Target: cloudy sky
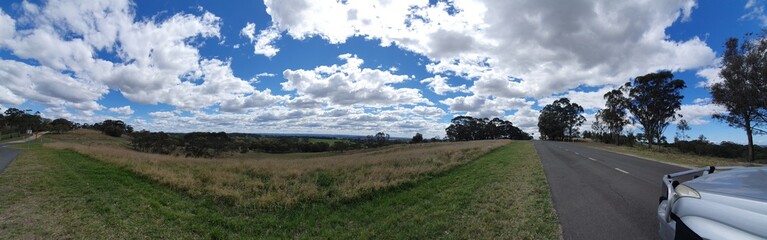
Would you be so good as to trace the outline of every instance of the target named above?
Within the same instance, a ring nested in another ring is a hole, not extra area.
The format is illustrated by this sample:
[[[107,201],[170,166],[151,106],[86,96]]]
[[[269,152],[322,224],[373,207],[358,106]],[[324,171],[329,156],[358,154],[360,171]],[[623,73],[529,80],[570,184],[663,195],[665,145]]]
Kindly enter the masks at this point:
[[[692,126],[691,136],[704,135],[711,140],[745,142],[745,133],[710,118],[711,114],[723,109],[711,104],[706,85],[718,80],[717,66],[725,39],[759,31],[766,26],[765,1],[753,0],[712,1],[674,0],[617,1],[611,0],[470,0],[466,1],[386,0],[321,1],[317,0],[214,1],[51,0],[47,1],[3,1],[0,6],[0,108],[13,107],[40,110],[46,118],[64,117],[80,122],[95,122],[110,118],[123,120],[139,129],[180,132],[207,131],[274,133],[322,133],[368,135],[380,131],[407,138],[420,131],[428,137],[441,136],[452,117],[465,114],[481,117],[502,117],[536,135],[538,110],[562,96],[584,106],[590,120],[595,110],[604,106],[603,94],[635,76],[666,69],[687,82],[681,112]],[[666,132],[670,139],[676,131],[673,124]],[[757,137],[757,143],[767,144],[767,138]],[[581,129],[591,129],[588,122]]]

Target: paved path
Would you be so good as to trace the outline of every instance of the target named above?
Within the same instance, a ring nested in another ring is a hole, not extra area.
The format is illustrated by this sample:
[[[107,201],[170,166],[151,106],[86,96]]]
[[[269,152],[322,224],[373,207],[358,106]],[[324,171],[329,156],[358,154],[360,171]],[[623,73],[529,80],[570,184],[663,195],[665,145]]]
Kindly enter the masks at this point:
[[[35,136],[31,136],[24,139],[9,142],[5,143],[0,143],[0,173],[2,173],[5,169],[17,157],[20,150],[5,147],[5,146],[22,143],[35,140]],[[45,134],[48,132],[40,132],[39,137]]]
[[[16,158],[19,152],[19,150],[17,149],[13,149],[4,147],[4,145],[0,144],[0,173],[2,173],[7,166]]]
[[[658,224],[656,217],[658,198],[661,194],[661,178],[665,174],[686,170],[685,168],[596,149],[570,143],[543,141],[535,141],[535,146],[544,168],[551,189],[553,201],[563,229],[564,239],[658,239]]]

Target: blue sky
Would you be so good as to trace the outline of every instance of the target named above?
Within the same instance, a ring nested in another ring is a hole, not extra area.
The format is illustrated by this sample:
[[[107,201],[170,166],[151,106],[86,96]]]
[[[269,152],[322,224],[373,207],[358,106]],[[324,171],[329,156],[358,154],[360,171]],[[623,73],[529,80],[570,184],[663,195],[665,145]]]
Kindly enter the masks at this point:
[[[741,37],[748,32],[759,32],[767,23],[763,1],[695,1],[691,0],[623,1],[411,1],[159,1],[3,1],[0,6],[0,106],[39,109],[46,118],[64,117],[81,122],[95,122],[110,118],[122,119],[139,129],[180,132],[199,131],[354,134],[369,135],[381,130],[404,138],[420,132],[428,136],[442,136],[451,118],[457,115],[504,118],[537,136],[538,109],[562,96],[584,106],[589,120],[581,129],[589,130],[594,111],[604,106],[603,93],[636,76],[660,70],[672,70],[677,78],[687,81],[681,113],[693,126],[688,134],[694,138],[702,134],[712,141],[746,142],[743,131],[709,118],[722,107],[712,105],[705,85],[717,81],[718,60],[726,38]],[[665,131],[670,140],[676,132],[674,124]],[[767,137],[757,136],[756,143],[767,144]]]

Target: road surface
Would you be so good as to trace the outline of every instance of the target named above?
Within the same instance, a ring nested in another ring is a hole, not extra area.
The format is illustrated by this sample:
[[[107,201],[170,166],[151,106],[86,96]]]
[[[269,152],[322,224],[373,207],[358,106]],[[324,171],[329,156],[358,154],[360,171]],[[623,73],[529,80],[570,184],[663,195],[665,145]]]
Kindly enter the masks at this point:
[[[35,140],[35,136],[30,136],[20,140],[4,143],[0,143],[0,173],[2,173],[5,169],[17,156],[19,152],[19,149],[6,148],[5,146],[9,145],[22,143]],[[37,136],[42,136],[48,132],[42,132]]]
[[[535,146],[544,168],[551,190],[554,205],[561,223],[564,239],[658,239],[658,224],[656,217],[658,198],[661,194],[661,178],[665,174],[686,170],[686,168],[590,148],[572,143],[544,141],[535,141]]]
[[[17,149],[13,149],[4,147],[4,144],[0,144],[0,173],[2,173],[7,166],[16,158],[19,152],[19,150]]]

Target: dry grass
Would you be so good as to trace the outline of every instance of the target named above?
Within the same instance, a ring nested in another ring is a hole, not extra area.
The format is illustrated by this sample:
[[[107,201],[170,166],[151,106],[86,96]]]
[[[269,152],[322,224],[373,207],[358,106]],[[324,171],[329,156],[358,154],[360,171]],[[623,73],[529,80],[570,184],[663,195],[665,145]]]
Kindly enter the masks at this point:
[[[59,149],[70,149],[122,167],[176,189],[184,191],[194,196],[210,196],[220,201],[239,206],[265,208],[279,208],[292,206],[299,203],[318,201],[333,202],[352,201],[369,195],[381,190],[392,189],[445,171],[468,162],[496,148],[508,143],[510,141],[477,141],[471,142],[404,145],[324,157],[286,159],[282,158],[270,159],[266,154],[260,159],[245,160],[228,158],[212,159],[198,159],[143,153],[124,148],[119,142],[106,143],[86,137],[81,133],[51,137],[54,141],[44,145]]]

